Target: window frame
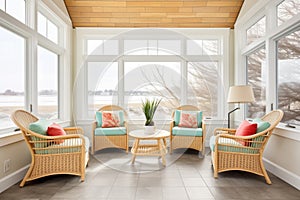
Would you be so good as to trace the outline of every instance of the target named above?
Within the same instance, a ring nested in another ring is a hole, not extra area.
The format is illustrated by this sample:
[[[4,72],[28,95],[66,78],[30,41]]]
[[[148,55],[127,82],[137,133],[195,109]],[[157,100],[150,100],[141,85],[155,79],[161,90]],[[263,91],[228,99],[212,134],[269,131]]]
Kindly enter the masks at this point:
[[[265,44],[266,47],[266,62],[267,68],[266,95],[266,113],[270,112],[272,108],[277,109],[278,108],[277,95],[277,60],[276,41],[282,37],[291,33],[299,29],[300,27],[300,14],[296,15],[292,18],[279,26],[277,26],[277,6],[284,0],[278,0],[270,1],[261,2],[253,7],[250,11],[237,22],[235,26],[236,40],[235,46],[237,47],[235,53],[237,66],[240,66],[235,69],[235,80],[236,84],[247,84],[247,78],[246,67],[247,65],[246,60],[246,56],[252,52],[258,49]],[[264,15],[266,16],[266,35],[258,40],[248,45],[247,46],[246,39],[246,31],[253,23],[258,18]],[[246,105],[241,105],[242,112],[236,115],[238,119],[243,119],[246,115]],[[280,126],[284,125],[280,122]],[[300,130],[300,126],[296,128]],[[238,38],[243,38],[239,41]]]
[[[58,102],[59,119],[54,121],[65,123],[65,125],[69,125],[71,116],[71,108],[70,104],[71,100],[71,71],[70,67],[71,57],[71,40],[67,39],[71,32],[72,27],[70,19],[51,1],[33,0],[26,0],[26,20],[25,25],[0,9],[0,26],[24,38],[25,40],[25,79],[24,88],[27,94],[25,98],[25,107],[24,109],[29,111],[32,109],[33,114],[37,115],[37,98],[38,93],[37,88],[37,47],[38,45],[58,55],[58,81],[59,89],[58,93],[59,97]],[[56,44],[37,32],[37,11],[41,11],[43,15],[51,16],[51,21],[58,25],[58,44]],[[0,138],[4,135],[16,134],[14,132],[16,127],[14,126],[8,128],[0,127]]]
[[[88,55],[84,52],[87,52],[86,40],[99,40],[114,39],[114,36],[126,31],[130,31],[133,29],[127,29],[123,28],[117,29],[110,29],[108,28],[103,30],[91,28],[76,29],[77,58],[76,63],[77,75],[76,79],[83,84],[76,87],[76,99],[81,99],[83,93],[86,97],[87,91],[87,80],[86,82],[87,73],[83,63],[90,61],[118,61],[119,65],[119,80],[121,80],[124,72],[124,62],[136,61],[145,62],[149,61],[154,62],[164,61],[175,62],[177,61],[181,63],[182,76],[186,76],[187,72],[186,66],[188,61],[192,62],[212,60],[218,62],[220,66],[220,73],[221,75],[220,80],[222,83],[218,89],[219,96],[218,101],[218,116],[213,117],[210,119],[224,119],[226,113],[228,109],[228,105],[225,101],[225,91],[229,84],[228,75],[229,77],[229,53],[230,33],[229,29],[222,29],[216,30],[214,35],[211,36],[210,29],[196,29],[188,30],[187,38],[197,40],[197,39],[204,40],[217,40],[219,43],[219,48],[218,50],[220,55],[186,55],[185,47],[181,49],[181,56],[175,55],[151,55],[147,56],[139,55],[124,55],[120,56],[124,47],[123,41],[119,41],[119,55],[115,56],[104,55],[100,56]],[[83,122],[87,119],[91,119],[95,116],[89,116],[86,112],[87,99],[82,100],[78,100],[76,106],[78,109],[76,113],[78,120]],[[124,84],[119,82],[118,105],[123,106]],[[186,90],[182,89],[181,96],[181,104],[186,104]],[[139,39],[145,39],[149,40],[156,39],[151,36],[146,38],[142,37],[136,37]],[[188,84],[181,82],[181,87],[186,88]],[[185,41],[180,37],[181,45],[185,45]],[[123,38],[124,40],[128,38]]]

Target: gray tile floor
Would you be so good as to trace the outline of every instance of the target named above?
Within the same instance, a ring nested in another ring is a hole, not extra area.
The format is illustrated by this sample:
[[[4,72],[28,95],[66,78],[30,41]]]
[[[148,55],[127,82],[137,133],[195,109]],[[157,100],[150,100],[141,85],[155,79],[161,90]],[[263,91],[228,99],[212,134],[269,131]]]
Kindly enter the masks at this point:
[[[85,182],[81,182],[79,177],[68,175],[62,175],[50,176],[26,183],[25,187],[19,188],[17,184],[0,194],[0,200],[66,200],[70,199],[74,200],[95,199],[99,200],[104,199],[140,200],[145,199],[183,200],[187,199],[204,200],[245,200],[251,199],[266,200],[264,199],[281,200],[300,199],[300,191],[294,188],[270,173],[269,174],[273,184],[268,186],[262,177],[248,173],[236,171],[220,173],[218,179],[214,179],[209,153],[203,158],[199,157],[197,152],[189,150],[185,152],[179,150],[167,156],[167,165],[164,169],[157,157],[137,157],[135,165],[130,164],[131,155],[119,150],[111,149],[99,151],[90,158],[89,165],[86,171],[86,177]]]

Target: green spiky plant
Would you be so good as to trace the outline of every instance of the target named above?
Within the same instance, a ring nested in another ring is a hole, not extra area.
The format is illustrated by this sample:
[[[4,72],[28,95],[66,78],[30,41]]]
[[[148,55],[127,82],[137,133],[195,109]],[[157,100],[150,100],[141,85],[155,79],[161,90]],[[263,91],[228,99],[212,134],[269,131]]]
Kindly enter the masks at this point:
[[[157,99],[151,100],[147,99],[144,101],[142,101],[142,108],[146,118],[145,126],[152,126],[154,125],[153,118],[156,110],[162,99]]]

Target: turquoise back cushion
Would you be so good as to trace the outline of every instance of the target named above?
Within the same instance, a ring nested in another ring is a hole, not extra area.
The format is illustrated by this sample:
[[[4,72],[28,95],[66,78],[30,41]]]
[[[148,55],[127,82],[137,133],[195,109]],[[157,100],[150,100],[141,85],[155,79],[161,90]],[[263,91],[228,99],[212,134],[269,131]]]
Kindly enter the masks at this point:
[[[97,127],[102,127],[102,112],[98,111],[97,110],[96,115]]]
[[[101,111],[97,111],[96,113],[96,117],[97,127],[102,127],[102,113]],[[124,118],[124,111],[122,110],[118,110],[120,111],[112,111],[114,112],[118,112],[119,116],[120,124],[120,126],[124,126],[125,119]]]
[[[29,130],[34,131],[32,132],[38,133],[42,135],[47,135],[47,131],[48,127],[49,126],[53,123],[50,121],[45,119],[41,119],[35,122],[30,124],[29,126]]]
[[[270,123],[268,122],[263,121],[259,118],[255,118],[254,120],[253,118],[253,123],[256,123],[257,125],[257,129],[256,133],[262,132],[263,131],[270,127]]]
[[[197,116],[198,128],[202,127],[202,118],[203,116],[202,111],[186,111],[188,112],[192,112],[190,113],[195,112],[197,112]],[[174,117],[175,126],[178,126],[179,122],[180,122],[181,110],[175,110]]]

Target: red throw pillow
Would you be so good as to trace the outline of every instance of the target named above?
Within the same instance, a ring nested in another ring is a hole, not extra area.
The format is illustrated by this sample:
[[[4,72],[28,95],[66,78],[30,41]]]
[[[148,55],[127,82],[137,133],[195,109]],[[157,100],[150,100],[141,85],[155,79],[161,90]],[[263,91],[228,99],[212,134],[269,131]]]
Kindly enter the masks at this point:
[[[115,127],[119,127],[120,123],[120,122],[119,118],[117,114],[112,112],[103,112],[102,115],[102,127],[104,128]]]
[[[257,125],[256,123],[252,124],[250,123],[246,120],[244,120],[239,126],[236,131],[235,135],[238,136],[249,136],[255,134],[257,129]],[[242,144],[246,146],[248,146],[248,143],[244,141],[238,141]]]
[[[52,125],[48,126],[47,133],[50,136],[57,136],[66,135],[66,132],[64,130],[59,124],[53,123]],[[55,142],[58,144],[65,142],[63,141],[65,140],[60,140]]]

